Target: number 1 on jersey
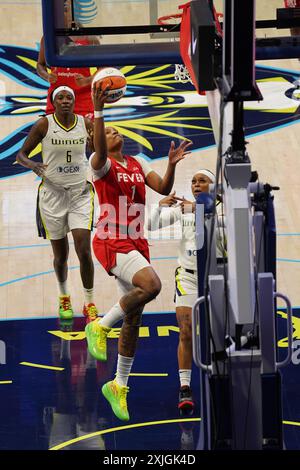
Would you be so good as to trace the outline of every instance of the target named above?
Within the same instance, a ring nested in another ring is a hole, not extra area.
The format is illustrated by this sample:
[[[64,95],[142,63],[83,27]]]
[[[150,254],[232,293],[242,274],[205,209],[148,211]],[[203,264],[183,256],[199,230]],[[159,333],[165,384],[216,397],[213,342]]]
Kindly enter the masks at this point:
[[[72,157],[71,150],[68,150],[67,152],[66,159],[67,163],[71,163]]]
[[[136,190],[136,185],[134,185],[131,187],[132,191],[132,200],[134,200],[134,198]]]

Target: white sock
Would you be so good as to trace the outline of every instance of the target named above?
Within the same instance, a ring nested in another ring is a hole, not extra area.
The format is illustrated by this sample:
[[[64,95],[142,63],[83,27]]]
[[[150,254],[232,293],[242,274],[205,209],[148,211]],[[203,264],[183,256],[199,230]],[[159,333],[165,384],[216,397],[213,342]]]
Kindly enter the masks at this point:
[[[127,386],[129,375],[131,371],[132,366],[134,359],[133,357],[125,357],[119,354],[118,355],[117,369],[116,376],[116,382],[121,386]]]
[[[58,280],[58,284],[59,294],[60,296],[65,295],[69,295],[68,285],[67,284],[67,280],[63,282],[59,282]]]
[[[99,320],[99,323],[104,326],[111,327],[114,325],[126,315],[126,314],[123,310],[118,301],[118,303],[114,305],[104,317]]]
[[[89,289],[83,288],[84,291],[85,303],[87,305],[91,303],[95,303],[93,301],[94,292],[94,290],[93,288]]]
[[[180,369],[179,372],[180,386],[189,386],[190,388],[191,376],[191,369]]]

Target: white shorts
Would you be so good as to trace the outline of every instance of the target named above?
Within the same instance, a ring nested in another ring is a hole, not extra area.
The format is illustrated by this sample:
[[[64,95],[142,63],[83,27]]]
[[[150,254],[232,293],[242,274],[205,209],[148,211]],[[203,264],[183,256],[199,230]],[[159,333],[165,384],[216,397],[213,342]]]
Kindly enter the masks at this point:
[[[128,253],[117,253],[116,260],[116,265],[111,269],[111,273],[116,276],[119,290],[121,295],[124,295],[134,288],[132,281],[135,274],[142,269],[146,267],[151,267],[150,263],[146,259],[141,253],[136,250],[133,250]]]
[[[188,272],[182,267],[178,267],[175,272],[175,303],[176,307],[188,307],[192,308],[195,302],[198,297],[197,272],[195,270],[194,273]]]
[[[38,192],[36,217],[39,236],[45,238],[52,240],[56,240],[64,238],[70,230],[77,229],[85,229],[92,230],[93,224],[94,202],[94,189],[92,184],[88,182],[83,186],[68,189],[60,188],[56,189],[46,185],[42,182],[39,187]]]

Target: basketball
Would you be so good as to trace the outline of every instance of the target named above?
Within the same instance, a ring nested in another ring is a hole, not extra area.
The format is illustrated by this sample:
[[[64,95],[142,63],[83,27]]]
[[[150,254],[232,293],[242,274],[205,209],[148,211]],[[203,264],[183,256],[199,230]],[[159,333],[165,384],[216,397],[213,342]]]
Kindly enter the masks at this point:
[[[109,67],[102,69],[96,73],[92,81],[92,90],[95,84],[97,88],[105,89],[108,85],[110,89],[106,92],[108,96],[107,103],[116,103],[119,99],[123,97],[126,91],[127,82],[125,77],[121,71],[115,68]]]

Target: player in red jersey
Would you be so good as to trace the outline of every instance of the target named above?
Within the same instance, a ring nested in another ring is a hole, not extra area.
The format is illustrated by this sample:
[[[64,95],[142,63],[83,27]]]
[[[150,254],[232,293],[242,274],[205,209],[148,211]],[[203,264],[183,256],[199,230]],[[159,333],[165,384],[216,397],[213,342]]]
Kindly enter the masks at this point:
[[[75,96],[75,104],[74,113],[93,119],[93,104],[91,94],[91,84],[94,74],[91,74],[90,68],[75,68],[51,67],[50,72],[48,74],[44,50],[44,37],[41,40],[37,66],[37,74],[49,82],[50,86],[48,90],[46,110],[46,114],[54,114],[54,109],[51,97],[55,88],[62,86],[67,86],[74,90]],[[89,40],[86,37],[80,40],[76,40],[76,44],[79,45],[90,44]]]
[[[47,96],[46,114],[52,114],[55,112],[52,100],[52,94],[55,89],[61,86],[67,86],[73,90],[75,95],[75,102],[74,113],[81,115],[90,119],[93,119],[93,113],[94,109],[92,100],[90,87],[94,74],[91,74],[91,69],[87,67],[85,68],[75,68],[51,67],[49,74],[45,58],[44,43],[44,38],[42,37],[40,44],[40,48],[37,65],[37,72],[39,76],[50,83]],[[86,36],[81,38],[75,37],[69,37],[69,40],[75,45],[86,45],[99,44],[99,38]],[[70,27],[72,20],[70,1],[65,1],[64,19],[65,25]]]
[[[286,8],[300,8],[300,0],[284,0],[284,4]],[[296,28],[291,28],[291,35],[294,36],[300,35],[300,27],[294,27]]]
[[[300,0],[284,0],[285,7],[288,8],[300,8]]]
[[[123,319],[118,345],[118,360],[116,378],[102,387],[102,392],[110,403],[115,414],[119,419],[129,420],[127,405],[128,377],[133,363],[141,318],[144,306],[158,295],[161,289],[161,282],[150,263],[148,243],[143,236],[145,197],[145,184],[157,192],[166,195],[171,191],[174,181],[176,164],[186,157],[189,142],[185,140],[176,149],[173,141],[170,146],[168,167],[163,179],[141,158],[123,155],[123,137],[112,127],[104,128],[103,109],[105,98],[104,93],[98,90],[93,91],[95,111],[94,138],[95,153],[90,156],[90,166],[93,173],[93,181],[99,200],[101,211],[96,234],[93,241],[93,247],[96,257],[109,274],[115,276],[123,295],[118,303],[99,321],[93,321],[85,328],[89,352],[99,360],[105,361],[107,357],[107,336],[113,325]]]

